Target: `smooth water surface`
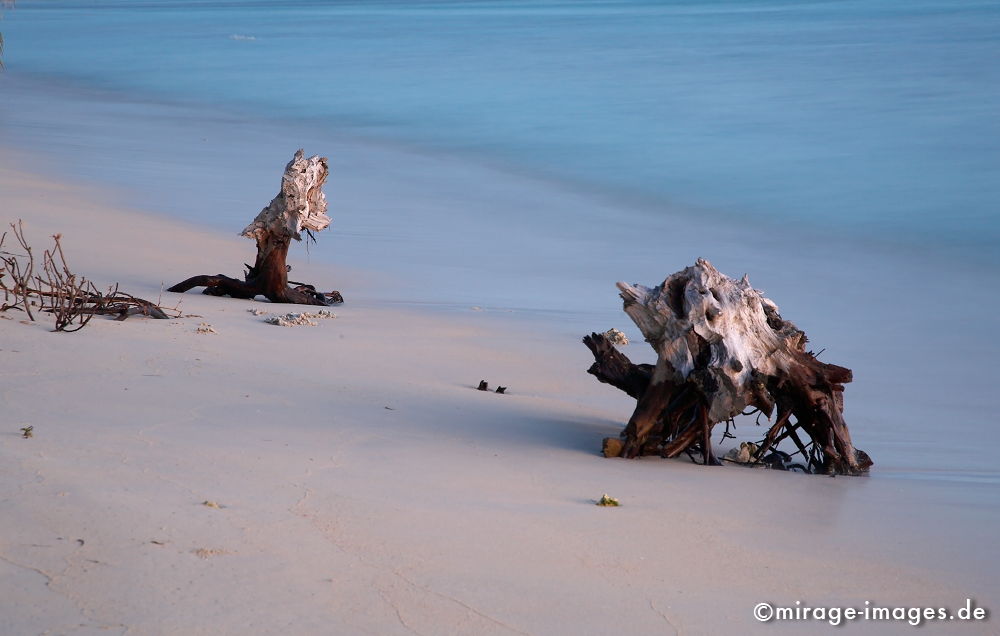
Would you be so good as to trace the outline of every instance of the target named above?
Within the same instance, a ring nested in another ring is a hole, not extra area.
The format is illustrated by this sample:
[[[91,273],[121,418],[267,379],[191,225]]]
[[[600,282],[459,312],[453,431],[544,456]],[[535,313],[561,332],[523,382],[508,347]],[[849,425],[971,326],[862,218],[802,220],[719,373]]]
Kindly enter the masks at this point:
[[[10,71],[123,91],[152,100],[213,105],[271,119],[442,150],[635,198],[693,208],[731,220],[809,227],[894,242],[968,247],[981,258],[998,245],[1000,229],[1000,3],[978,0],[813,1],[737,0],[482,2],[305,1],[19,0],[3,21]]]

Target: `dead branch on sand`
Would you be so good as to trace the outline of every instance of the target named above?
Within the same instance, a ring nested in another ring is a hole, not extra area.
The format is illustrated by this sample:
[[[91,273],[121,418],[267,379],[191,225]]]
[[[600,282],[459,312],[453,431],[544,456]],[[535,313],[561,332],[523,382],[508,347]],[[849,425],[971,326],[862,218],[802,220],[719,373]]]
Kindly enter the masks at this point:
[[[55,320],[55,331],[71,332],[80,330],[96,315],[112,315],[123,321],[134,314],[160,319],[170,318],[167,312],[180,316],[176,308],[164,309],[158,304],[121,292],[116,283],[103,293],[89,280],[74,273],[68,265],[61,243],[61,234],[53,235],[54,247],[43,252],[40,271],[33,251],[24,234],[23,222],[19,221],[11,224],[11,232],[23,254],[16,254],[2,250],[8,232],[0,236],[0,290],[3,294],[3,302],[0,306],[0,313],[13,309],[23,311],[30,321],[35,321],[35,312],[51,313]]]

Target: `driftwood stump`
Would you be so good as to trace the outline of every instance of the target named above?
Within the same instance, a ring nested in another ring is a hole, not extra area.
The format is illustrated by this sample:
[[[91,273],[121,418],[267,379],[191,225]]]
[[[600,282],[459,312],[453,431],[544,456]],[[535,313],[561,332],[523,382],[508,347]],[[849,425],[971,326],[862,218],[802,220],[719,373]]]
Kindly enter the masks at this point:
[[[240,235],[256,240],[257,252],[255,265],[246,265],[247,270],[242,280],[219,274],[194,276],[171,287],[166,291],[182,293],[195,287],[205,287],[202,293],[218,296],[228,295],[235,298],[251,298],[262,295],[275,303],[289,303],[326,306],[344,301],[339,292],[320,293],[312,285],[289,282],[286,258],[291,240],[301,240],[301,233],[304,229],[309,235],[327,228],[332,220],[326,215],[327,201],[322,189],[329,172],[327,158],[315,156],[306,159],[300,148],[286,167],[282,177],[281,190]]]
[[[605,335],[595,333],[583,338],[596,360],[588,372],[637,399],[637,405],[620,438],[605,440],[605,455],[632,457],[649,454],[673,457],[683,452],[699,451],[705,464],[718,464],[711,446],[711,431],[716,424],[729,421],[749,408],[775,418],[753,458],[758,462],[783,439],[790,437],[811,471],[835,474],[859,474],[867,471],[873,463],[866,453],[854,448],[843,414],[843,385],[853,380],[850,369],[821,362],[804,348],[808,338],[794,324],[781,318],[776,305],[752,287],[746,277],[738,281],[721,274],[707,260],[699,259],[695,265],[670,276],[655,288],[618,283],[625,310],[658,354],[656,365],[635,365],[614,347]]]

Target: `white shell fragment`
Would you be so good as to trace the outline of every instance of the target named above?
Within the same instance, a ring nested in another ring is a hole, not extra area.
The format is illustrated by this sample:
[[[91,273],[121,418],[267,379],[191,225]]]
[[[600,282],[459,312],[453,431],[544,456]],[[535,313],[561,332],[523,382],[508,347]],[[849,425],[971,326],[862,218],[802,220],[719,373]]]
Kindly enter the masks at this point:
[[[281,315],[269,316],[263,320],[269,324],[286,327],[299,326],[317,326],[319,323],[315,320],[328,319],[333,319],[337,317],[333,312],[326,310],[320,310],[316,312],[291,312]]]
[[[622,346],[629,344],[629,339],[623,332],[615,328],[612,328],[603,333],[612,344]]]
[[[196,333],[201,334],[218,334],[217,330],[208,323],[203,322],[196,328]]]

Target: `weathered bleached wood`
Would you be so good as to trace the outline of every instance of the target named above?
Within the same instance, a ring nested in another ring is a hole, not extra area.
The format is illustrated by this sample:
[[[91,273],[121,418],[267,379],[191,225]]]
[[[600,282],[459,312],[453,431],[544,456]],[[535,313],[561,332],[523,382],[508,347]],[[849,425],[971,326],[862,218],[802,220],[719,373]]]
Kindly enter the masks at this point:
[[[252,298],[261,294],[273,302],[315,305],[327,305],[344,301],[339,292],[319,293],[313,286],[299,283],[290,286],[288,279],[287,253],[291,240],[301,240],[301,231],[313,232],[325,229],[331,221],[327,214],[327,201],[322,189],[329,173],[328,159],[317,156],[306,158],[300,148],[285,168],[279,192],[272,200],[243,231],[240,235],[256,240],[257,254],[254,266],[248,266],[243,281],[220,274],[194,276],[169,288],[170,292],[183,292],[194,287],[205,287],[204,293],[211,295],[227,295],[237,298]]]
[[[318,232],[329,226],[332,220],[326,215],[328,204],[322,188],[329,173],[327,158],[316,156],[305,159],[303,149],[299,149],[287,165],[283,174],[280,191],[272,200],[242,232],[241,235],[258,241],[272,234],[287,236],[301,241],[300,231],[304,230]]]
[[[770,417],[777,407],[778,419],[761,445],[758,460],[778,441],[788,435],[801,446],[796,430],[802,429],[814,443],[811,457],[805,458],[813,468],[831,472],[856,474],[869,469],[871,461],[866,454],[854,448],[843,415],[843,385],[853,379],[850,369],[821,362],[804,349],[808,338],[792,323],[781,318],[777,305],[751,286],[747,277],[738,281],[721,274],[707,260],[699,259],[695,265],[668,277],[661,285],[651,288],[618,282],[625,310],[657,353],[656,367],[634,365],[597,333],[584,339],[597,360],[589,372],[638,399],[636,408],[623,433],[625,442],[621,452],[628,458],[657,451],[669,457],[694,448],[702,453],[705,463],[715,463],[709,438],[713,425],[730,420],[752,406]]]

